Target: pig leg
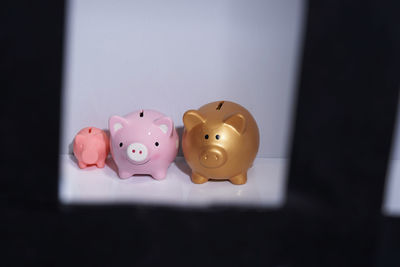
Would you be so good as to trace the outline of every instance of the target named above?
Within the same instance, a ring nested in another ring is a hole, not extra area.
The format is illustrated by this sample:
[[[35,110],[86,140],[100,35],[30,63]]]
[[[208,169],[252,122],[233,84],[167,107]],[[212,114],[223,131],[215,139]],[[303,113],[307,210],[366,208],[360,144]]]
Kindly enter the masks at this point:
[[[120,178],[125,179],[126,179],[132,176],[133,175],[129,172],[120,170],[118,172]]]
[[[79,163],[78,161],[78,166],[82,169],[86,168],[88,166],[86,164],[80,161]]]
[[[232,184],[238,185],[245,184],[247,180],[247,172],[244,172],[230,178],[229,179]]]
[[[152,177],[157,180],[161,180],[165,178],[166,176],[167,170],[163,168],[160,168],[160,169],[156,171],[151,174]]]
[[[96,166],[99,168],[104,168],[105,166],[105,161],[100,161],[96,163]]]
[[[208,181],[209,179],[197,173],[193,172],[192,173],[191,178],[192,182],[198,184],[202,184]]]

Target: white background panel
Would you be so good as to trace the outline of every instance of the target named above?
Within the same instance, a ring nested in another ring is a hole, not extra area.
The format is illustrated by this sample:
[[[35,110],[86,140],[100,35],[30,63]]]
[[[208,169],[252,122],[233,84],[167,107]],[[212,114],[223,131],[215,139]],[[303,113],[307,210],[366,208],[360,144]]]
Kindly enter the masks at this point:
[[[123,115],[141,108],[156,109],[172,117],[177,127],[182,126],[182,114],[189,109],[196,109],[209,102],[219,100],[231,100],[239,103],[248,109],[258,122],[261,135],[259,157],[287,157],[287,146],[297,78],[297,71],[300,57],[304,10],[304,0],[213,0],[195,1],[173,0],[164,1],[158,0],[148,1],[70,0],[68,10],[63,95],[63,109],[61,154],[71,152],[69,145],[78,131],[83,127],[92,126],[107,128],[108,117],[115,114]]]

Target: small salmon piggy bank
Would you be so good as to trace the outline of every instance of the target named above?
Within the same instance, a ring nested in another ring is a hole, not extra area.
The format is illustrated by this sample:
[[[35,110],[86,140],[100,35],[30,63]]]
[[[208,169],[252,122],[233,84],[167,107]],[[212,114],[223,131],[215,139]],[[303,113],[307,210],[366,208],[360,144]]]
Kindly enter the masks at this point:
[[[259,131],[256,122],[250,113],[243,107],[235,103],[227,101],[220,101],[207,104],[196,110],[189,110],[183,115],[184,129],[182,147],[185,159],[192,170],[191,178],[194,183],[200,184],[206,182],[210,179],[228,179],[234,184],[244,184],[247,180],[247,172],[256,156],[259,145]]]
[[[88,127],[79,131],[74,140],[73,147],[74,154],[78,161],[79,167],[83,169],[89,166],[95,165],[99,168],[103,168],[105,165],[105,161],[109,152],[109,139],[106,133],[100,129],[93,127]]]
[[[128,178],[136,174],[148,174],[158,180],[165,178],[168,167],[175,158],[177,153],[179,143],[179,139],[172,120],[161,113],[153,110],[142,110],[128,114],[124,117],[114,116],[109,119],[109,127],[111,138],[110,146],[112,156],[118,168],[118,173],[120,178]]]

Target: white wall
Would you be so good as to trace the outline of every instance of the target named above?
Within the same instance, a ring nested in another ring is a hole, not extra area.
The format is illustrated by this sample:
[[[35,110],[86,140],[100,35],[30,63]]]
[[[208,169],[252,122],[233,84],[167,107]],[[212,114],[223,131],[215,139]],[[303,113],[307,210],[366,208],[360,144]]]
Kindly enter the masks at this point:
[[[182,115],[188,109],[198,108],[202,105],[215,100],[231,100],[242,104],[253,114],[259,125],[261,139],[258,157],[286,157],[292,107],[300,56],[305,2],[301,0],[207,0],[200,1],[166,0],[147,1],[69,0],[64,73],[62,137],[61,153],[69,153],[69,145],[78,131],[85,126],[107,127],[108,118],[115,114],[123,115],[141,108],[156,109],[172,117],[177,127],[182,125]]]

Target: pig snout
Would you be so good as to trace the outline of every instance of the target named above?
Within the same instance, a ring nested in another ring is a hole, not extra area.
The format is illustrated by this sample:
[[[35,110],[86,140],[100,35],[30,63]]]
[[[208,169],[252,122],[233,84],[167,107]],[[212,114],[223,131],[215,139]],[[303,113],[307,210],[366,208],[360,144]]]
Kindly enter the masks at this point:
[[[98,153],[95,151],[93,151],[85,149],[82,153],[82,161],[86,164],[95,164],[97,162],[98,158]]]
[[[145,161],[148,155],[148,151],[147,147],[143,144],[139,143],[133,143],[129,145],[126,152],[129,159],[130,159],[137,163],[141,163],[141,162]]]
[[[205,167],[210,168],[214,168],[218,167],[222,165],[226,162],[227,156],[225,150],[221,148],[217,147],[210,147],[206,149],[200,154],[200,163]]]

